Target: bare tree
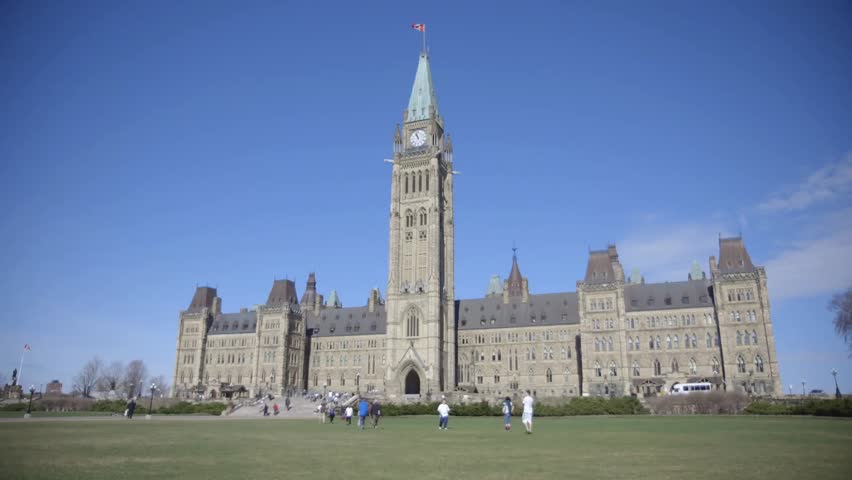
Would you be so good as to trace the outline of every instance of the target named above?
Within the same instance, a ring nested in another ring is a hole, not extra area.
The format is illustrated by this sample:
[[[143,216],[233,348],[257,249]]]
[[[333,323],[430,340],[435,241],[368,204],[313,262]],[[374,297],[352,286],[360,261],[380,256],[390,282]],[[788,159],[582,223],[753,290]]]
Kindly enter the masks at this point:
[[[113,361],[109,366],[105,368],[98,382],[98,386],[99,390],[108,392],[117,390],[124,376],[124,365],[119,361]]]
[[[150,379],[151,383],[155,384],[157,388],[156,395],[161,396],[168,397],[170,392],[170,385],[167,381],[164,375],[159,375]]]
[[[845,341],[849,347],[850,351],[850,357],[852,357],[852,288],[848,288],[845,292],[835,294],[829,304],[829,310],[834,313],[834,318],[833,323],[837,334],[843,336]]]
[[[143,360],[133,360],[127,365],[122,382],[122,387],[128,396],[136,396],[143,390],[144,386],[143,384],[147,376],[147,369]]]
[[[95,356],[84,365],[78,374],[74,376],[73,380],[72,391],[79,391],[83,397],[89,397],[92,391],[99,379],[103,368],[103,362],[99,357]]]

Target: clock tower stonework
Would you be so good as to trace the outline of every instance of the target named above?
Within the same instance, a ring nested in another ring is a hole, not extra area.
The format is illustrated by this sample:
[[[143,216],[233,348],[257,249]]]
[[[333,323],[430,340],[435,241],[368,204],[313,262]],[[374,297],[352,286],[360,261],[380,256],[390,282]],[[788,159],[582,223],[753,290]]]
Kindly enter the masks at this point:
[[[394,147],[390,215],[389,269],[386,306],[387,316],[385,392],[391,400],[405,395],[418,395],[424,398],[437,392],[453,390],[456,384],[455,363],[456,341],[454,302],[454,252],[452,143],[445,133],[432,81],[428,52],[421,52],[408,107],[404,112],[402,126],[397,125],[394,137]]]

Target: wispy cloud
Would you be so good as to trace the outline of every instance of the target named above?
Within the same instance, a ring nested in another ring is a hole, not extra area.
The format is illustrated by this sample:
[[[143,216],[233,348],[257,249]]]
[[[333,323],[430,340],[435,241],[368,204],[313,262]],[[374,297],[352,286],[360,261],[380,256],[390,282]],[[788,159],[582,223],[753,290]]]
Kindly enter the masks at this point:
[[[846,224],[834,224],[830,232],[810,240],[796,242],[765,263],[770,294],[773,299],[803,297],[831,292],[852,285],[852,268],[849,263],[852,258],[852,222],[847,217]]]
[[[692,261],[699,261],[704,271],[708,271],[707,259],[712,255],[718,255],[718,235],[729,236],[729,230],[720,223],[712,222],[706,224],[692,223],[669,225],[658,225],[648,226],[641,231],[631,234],[625,239],[618,243],[621,260],[629,275],[631,268],[638,268],[647,281],[673,281],[686,280]]]
[[[852,153],[848,153],[842,160],[822,167],[813,173],[799,185],[784,193],[776,195],[758,205],[757,210],[764,213],[796,211],[805,209],[819,202],[826,201],[845,194],[852,190]]]

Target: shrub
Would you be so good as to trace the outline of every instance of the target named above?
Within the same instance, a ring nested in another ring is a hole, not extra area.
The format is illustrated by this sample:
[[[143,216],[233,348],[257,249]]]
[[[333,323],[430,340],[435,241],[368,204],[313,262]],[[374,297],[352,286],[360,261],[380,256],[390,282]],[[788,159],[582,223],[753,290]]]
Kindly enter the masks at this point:
[[[563,416],[586,415],[631,415],[648,413],[637,398],[629,397],[622,397],[610,399],[597,397],[598,398],[575,398],[566,403],[556,403],[552,401],[543,401],[535,406],[535,416]],[[383,415],[389,416],[406,415],[437,415],[438,402],[430,403],[400,404],[383,404],[382,409]],[[502,416],[502,405],[492,405],[483,401],[475,403],[451,405],[451,414],[455,416]],[[513,415],[520,416],[524,407],[519,402],[515,402]]]
[[[737,392],[712,391],[708,393],[681,395],[668,395],[657,397],[647,398],[646,401],[653,413],[665,415],[677,414],[737,414],[742,412],[749,402],[744,394]]]
[[[13,403],[4,405],[0,407],[0,411],[15,412],[21,412],[27,410],[28,402],[23,402],[21,403]]]
[[[745,409],[745,413],[759,415],[805,415],[822,416],[845,417],[852,417],[852,398],[848,397],[838,399],[817,399],[813,398],[803,399],[780,399],[772,401],[759,400],[752,403]]]

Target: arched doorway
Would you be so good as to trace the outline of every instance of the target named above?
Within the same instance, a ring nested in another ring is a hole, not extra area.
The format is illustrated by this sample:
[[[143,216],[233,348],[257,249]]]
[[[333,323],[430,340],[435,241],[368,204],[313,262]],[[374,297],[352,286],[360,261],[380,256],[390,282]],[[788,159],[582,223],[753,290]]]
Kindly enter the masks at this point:
[[[420,380],[419,376],[413,368],[407,375],[405,381],[405,394],[420,394]]]

